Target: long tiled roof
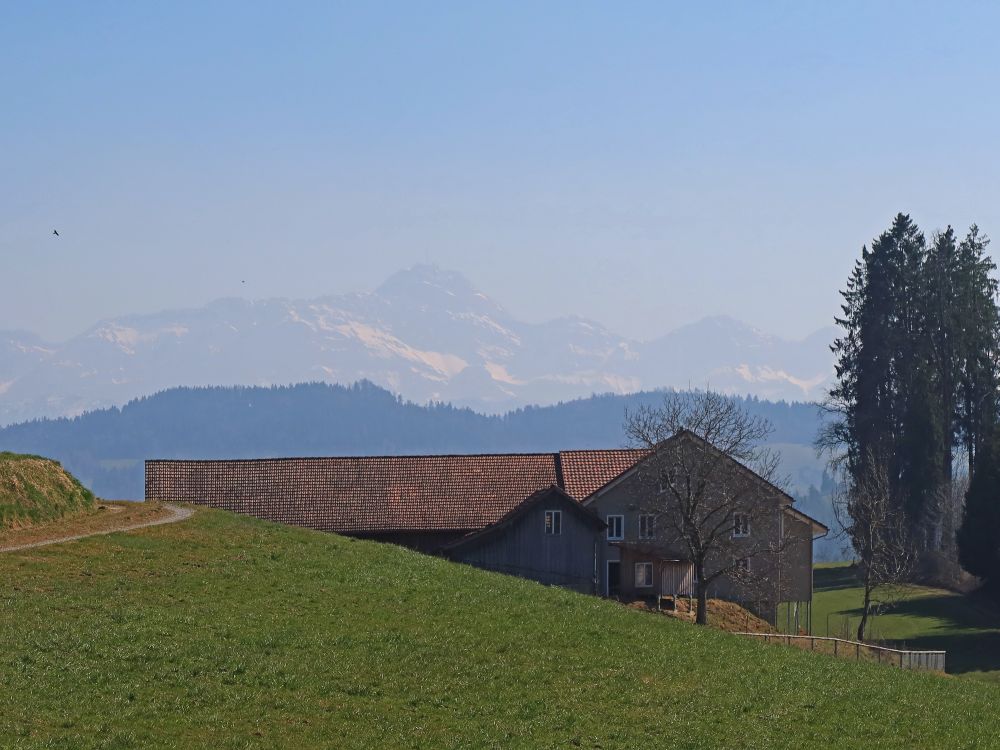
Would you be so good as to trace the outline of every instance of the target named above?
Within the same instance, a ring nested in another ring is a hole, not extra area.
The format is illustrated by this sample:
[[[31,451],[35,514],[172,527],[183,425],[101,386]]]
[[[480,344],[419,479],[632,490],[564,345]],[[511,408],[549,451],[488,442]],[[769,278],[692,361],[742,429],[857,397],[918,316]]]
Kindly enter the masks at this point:
[[[592,450],[555,453],[473,455],[306,458],[202,461],[147,461],[146,466],[146,499],[174,500],[204,504],[275,521],[331,531],[352,532],[475,530],[496,522],[536,491],[555,484],[580,501],[634,464],[643,455],[643,451],[617,450]]]

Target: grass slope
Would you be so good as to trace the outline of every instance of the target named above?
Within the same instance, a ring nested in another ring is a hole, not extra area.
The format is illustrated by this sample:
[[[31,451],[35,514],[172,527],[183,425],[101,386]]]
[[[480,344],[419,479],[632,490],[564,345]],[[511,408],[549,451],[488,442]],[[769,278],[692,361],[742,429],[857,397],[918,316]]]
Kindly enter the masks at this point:
[[[38,456],[0,452],[0,529],[21,528],[93,510],[95,502],[94,495],[55,461]]]
[[[78,514],[24,528],[10,529],[0,529],[0,552],[26,545],[50,542],[86,535],[110,532],[160,520],[172,515],[164,505],[156,501],[133,502],[129,501],[101,501],[96,507],[94,512],[82,515]]]
[[[947,651],[947,669],[949,673],[1000,681],[1000,608],[981,597],[964,595],[932,587],[912,586],[905,590],[903,598],[890,611],[874,618],[870,630],[872,638],[905,648]],[[853,640],[860,619],[863,593],[853,569],[845,563],[818,566],[815,571],[814,618],[814,632],[819,635],[844,636],[846,631]]]
[[[705,748],[989,746],[1000,731],[1000,688],[991,684],[906,673],[763,644],[584,596],[458,565],[388,546],[275,525],[204,509],[184,523],[0,556],[0,746],[61,748],[548,747],[656,747]]]

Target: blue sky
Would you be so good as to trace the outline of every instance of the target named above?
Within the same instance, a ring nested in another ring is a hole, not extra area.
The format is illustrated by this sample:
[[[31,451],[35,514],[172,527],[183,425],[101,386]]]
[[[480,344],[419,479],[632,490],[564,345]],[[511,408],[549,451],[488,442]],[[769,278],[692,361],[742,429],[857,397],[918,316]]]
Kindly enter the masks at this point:
[[[840,288],[860,248],[903,209],[926,230],[975,223],[1000,238],[1000,67],[995,47],[1000,7],[992,4],[849,3],[510,3],[259,3],[245,2],[5,4],[0,18],[0,328],[26,328],[58,340],[79,332],[100,317],[198,305],[222,296],[304,297],[372,288],[394,270],[428,260],[460,271],[519,316],[533,321],[570,313],[594,318],[622,333],[648,338],[707,314],[729,314],[783,336],[800,337],[832,321]]]

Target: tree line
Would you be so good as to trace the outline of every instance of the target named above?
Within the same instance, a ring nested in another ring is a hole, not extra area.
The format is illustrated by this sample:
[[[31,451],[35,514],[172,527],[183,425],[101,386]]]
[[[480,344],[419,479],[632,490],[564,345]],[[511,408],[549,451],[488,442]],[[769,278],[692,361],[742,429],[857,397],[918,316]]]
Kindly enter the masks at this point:
[[[38,420],[0,428],[0,449],[44,454],[56,458],[102,497],[140,498],[143,494],[142,458],[236,458],[277,456],[555,451],[560,449],[621,447],[629,443],[621,422],[626,409],[661,402],[664,392],[648,392],[628,395],[600,395],[549,406],[527,407],[501,415],[488,415],[444,404],[422,405],[407,402],[368,381],[346,386],[317,383],[275,387],[175,388],[116,407],[98,410],[73,418]],[[774,442],[808,444],[818,428],[815,404],[769,402],[750,397],[735,400],[775,425]]]
[[[960,237],[951,226],[927,237],[908,215],[898,214],[888,229],[862,249],[843,291],[842,313],[835,320],[844,332],[831,346],[836,358],[836,381],[824,406],[833,416],[820,434],[819,445],[830,450],[845,479],[845,527],[867,573],[883,569],[887,578],[914,576],[944,577],[958,575],[958,563],[968,572],[992,580],[1000,575],[996,540],[1000,531],[1000,444],[997,415],[1000,353],[1000,315],[997,304],[997,268],[987,252],[989,240],[974,224]]]

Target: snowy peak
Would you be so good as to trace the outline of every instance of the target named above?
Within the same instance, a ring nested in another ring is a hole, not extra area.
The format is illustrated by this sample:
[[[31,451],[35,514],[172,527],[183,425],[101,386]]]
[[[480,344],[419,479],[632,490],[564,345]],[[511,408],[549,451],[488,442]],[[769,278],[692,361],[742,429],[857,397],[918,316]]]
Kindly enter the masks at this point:
[[[488,311],[494,314],[504,315],[503,309],[484,294],[475,288],[469,280],[460,273],[443,269],[435,265],[420,264],[393,274],[375,290],[374,294],[390,304],[412,307],[434,306],[440,309],[452,309],[462,311]]]
[[[809,400],[820,398],[832,374],[831,331],[821,331],[801,342],[784,341],[726,316],[709,317],[647,342],[622,337],[593,320],[572,316],[533,325],[514,319],[460,274],[431,265],[419,265],[392,275],[374,291],[310,299],[218,300],[203,307],[104,320],[62,345],[47,344],[31,334],[0,332],[0,424],[36,417],[68,415],[117,404],[173,386],[284,384],[311,381],[351,383],[364,378],[416,402],[447,401],[487,411],[500,411],[527,404],[544,404],[604,392],[622,393],[661,387],[705,387],[770,399]]]

